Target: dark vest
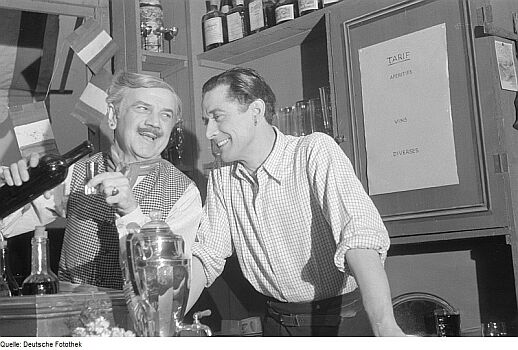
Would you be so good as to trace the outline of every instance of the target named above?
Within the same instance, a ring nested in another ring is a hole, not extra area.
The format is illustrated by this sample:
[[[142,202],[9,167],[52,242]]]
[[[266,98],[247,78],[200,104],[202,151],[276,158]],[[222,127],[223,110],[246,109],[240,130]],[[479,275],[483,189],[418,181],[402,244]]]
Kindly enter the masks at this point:
[[[85,160],[80,160],[74,167],[71,185],[71,191],[67,206],[67,221],[59,266],[59,276],[60,280],[118,289],[122,289],[122,274],[119,262],[119,247],[118,232],[115,225],[115,214],[114,209],[107,205],[103,195],[84,195],[84,183],[86,175]],[[180,198],[192,181],[170,163],[164,160],[160,160],[156,167],[139,183],[132,190],[135,197],[138,202],[143,213],[148,216],[151,210],[161,210],[164,220],[176,202]],[[107,168],[107,157],[100,152],[89,158],[99,164],[99,172],[105,172]]]

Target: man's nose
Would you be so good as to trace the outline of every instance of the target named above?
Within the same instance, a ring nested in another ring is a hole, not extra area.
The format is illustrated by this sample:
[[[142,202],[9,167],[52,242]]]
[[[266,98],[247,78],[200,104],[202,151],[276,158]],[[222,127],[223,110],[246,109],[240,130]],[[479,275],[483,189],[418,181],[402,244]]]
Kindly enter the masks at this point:
[[[211,139],[219,133],[219,128],[218,130],[217,123],[212,119],[208,119],[208,121],[206,127],[206,136],[209,140]]]
[[[153,110],[153,112],[149,114],[148,118],[146,119],[146,123],[155,127],[160,127],[160,113],[158,112],[154,112]]]

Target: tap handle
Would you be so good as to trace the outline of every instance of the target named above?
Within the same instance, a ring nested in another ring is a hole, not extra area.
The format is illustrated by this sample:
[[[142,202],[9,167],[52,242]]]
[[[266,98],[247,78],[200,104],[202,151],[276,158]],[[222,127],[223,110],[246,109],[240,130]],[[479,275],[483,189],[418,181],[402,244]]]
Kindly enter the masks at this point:
[[[194,323],[199,322],[200,319],[204,317],[212,315],[211,314],[211,310],[209,309],[206,310],[197,312],[193,314]]]

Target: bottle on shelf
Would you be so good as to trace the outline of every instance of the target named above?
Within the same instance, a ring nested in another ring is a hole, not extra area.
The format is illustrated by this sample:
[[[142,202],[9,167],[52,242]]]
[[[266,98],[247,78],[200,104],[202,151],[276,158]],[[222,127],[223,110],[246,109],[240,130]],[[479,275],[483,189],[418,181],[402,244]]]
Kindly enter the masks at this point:
[[[272,27],[276,25],[275,16],[275,8],[277,0],[263,0],[263,6],[265,10],[266,14],[266,18],[268,27]]]
[[[276,24],[279,24],[288,21],[292,20],[298,17],[298,7],[297,0],[281,0],[276,3],[275,9],[275,14]]]
[[[63,155],[62,156],[49,154],[44,156],[40,159],[37,167],[33,168],[29,168],[29,180],[20,186],[12,186],[4,185],[0,187],[0,219],[1,219],[21,208],[35,199],[45,192],[52,189],[57,186],[65,180],[67,176],[69,166],[92,152],[94,148],[91,142],[85,141],[80,145]]]
[[[20,295],[20,292],[18,284],[13,276],[9,267],[9,257],[8,252],[7,241],[3,240],[0,240],[0,296],[16,296]]]
[[[203,41],[204,51],[210,50],[220,46],[224,44],[224,31],[223,33],[224,15],[218,10],[219,0],[211,0],[206,2],[207,12],[202,18],[202,27]]]
[[[223,37],[224,41],[223,43],[225,44],[229,42],[228,37],[227,13],[230,11],[232,7],[231,4],[231,0],[223,0],[221,1],[220,12],[222,13],[223,17],[222,25],[223,29]]]
[[[339,2],[343,0],[322,0],[322,7],[326,7]]]
[[[309,13],[313,12],[321,8],[322,8],[321,5],[320,0],[298,0],[298,5],[299,15],[302,16]]]
[[[31,274],[22,282],[22,295],[36,295],[55,294],[59,292],[59,282],[57,277],[50,269],[48,260],[49,256],[48,236],[44,226],[36,226],[33,237],[31,241]]]
[[[228,12],[226,16],[226,24],[227,28],[228,42],[231,42],[242,38],[248,35],[248,27],[245,7],[244,6],[244,0],[233,0],[233,6]]]
[[[250,34],[258,32],[268,28],[268,24],[267,20],[266,9],[263,3],[263,0],[248,0],[246,7],[247,11],[248,21],[249,26],[248,31]]]

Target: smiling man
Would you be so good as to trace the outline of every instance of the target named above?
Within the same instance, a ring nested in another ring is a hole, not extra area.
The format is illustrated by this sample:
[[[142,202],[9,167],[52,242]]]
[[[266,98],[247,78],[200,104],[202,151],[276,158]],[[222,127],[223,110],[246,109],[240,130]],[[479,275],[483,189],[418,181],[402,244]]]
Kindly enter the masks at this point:
[[[67,220],[58,276],[62,280],[118,289],[122,289],[122,276],[119,264],[119,238],[127,233],[126,226],[130,221],[142,225],[148,221],[150,210],[160,210],[163,218],[175,233],[183,236],[186,242],[186,249],[189,253],[201,215],[201,198],[196,185],[169,162],[161,158],[161,153],[167,146],[172,129],[181,116],[181,101],[173,88],[162,80],[153,76],[131,73],[121,73],[115,77],[108,91],[107,104],[108,109],[107,118],[108,126],[115,132],[110,152],[94,154],[88,161],[97,164],[100,173],[86,183],[86,160],[82,160],[72,166],[65,182],[50,193],[35,200],[30,207],[15,213],[5,219],[3,233],[7,237],[31,230],[37,225],[47,224],[59,215],[66,216]],[[39,159],[37,155],[32,155],[29,161],[21,160],[5,170],[0,178],[0,185],[20,185],[30,177],[26,168],[36,166]],[[85,191],[85,182],[88,189],[97,188],[97,194],[91,195],[84,194],[96,191]]]
[[[302,137],[287,136],[271,125],[275,110],[275,97],[270,87],[258,73],[250,69],[234,68],[210,79],[204,84],[202,106],[207,138],[216,144],[226,165],[210,172],[207,188],[207,198],[196,241],[193,246],[193,278],[188,308],[194,303],[204,287],[209,287],[223,271],[226,259],[235,252],[244,275],[254,288],[267,297],[266,314],[263,324],[263,336],[329,336],[333,335],[348,336],[376,335],[381,336],[404,336],[394,319],[389,286],[383,265],[389,245],[389,237],[379,214],[357,178],[347,157],[332,138],[320,132]]]

